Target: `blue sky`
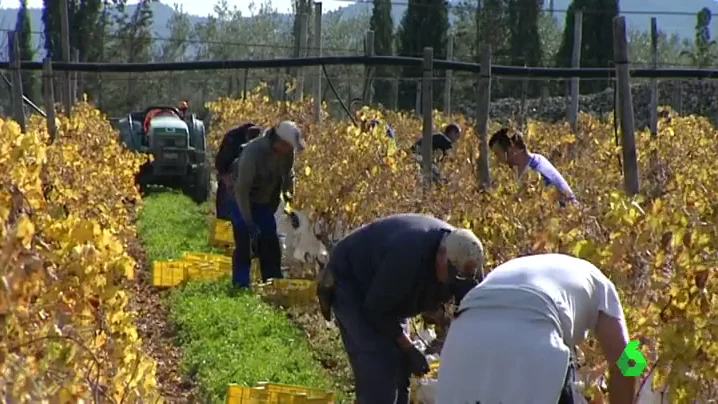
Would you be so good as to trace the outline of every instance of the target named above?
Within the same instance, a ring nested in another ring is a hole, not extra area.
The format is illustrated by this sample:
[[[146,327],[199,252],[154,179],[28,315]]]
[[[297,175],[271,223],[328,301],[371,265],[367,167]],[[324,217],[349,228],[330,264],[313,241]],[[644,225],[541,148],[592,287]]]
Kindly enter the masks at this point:
[[[176,4],[181,4],[184,10],[190,14],[201,16],[206,16],[212,12],[212,7],[219,0],[163,0],[162,3],[170,5]],[[323,0],[323,11],[331,11],[343,6],[350,4],[351,0]],[[252,0],[225,0],[230,7],[235,6],[241,10],[245,14],[249,14],[249,5]],[[291,10],[292,0],[272,0],[271,3],[279,12],[286,12]],[[15,0],[0,0],[0,8],[14,8],[18,7],[19,1]],[[44,0],[28,0],[28,3],[31,8],[41,8]],[[131,0],[127,3],[138,3]],[[259,1],[254,2],[259,4]]]

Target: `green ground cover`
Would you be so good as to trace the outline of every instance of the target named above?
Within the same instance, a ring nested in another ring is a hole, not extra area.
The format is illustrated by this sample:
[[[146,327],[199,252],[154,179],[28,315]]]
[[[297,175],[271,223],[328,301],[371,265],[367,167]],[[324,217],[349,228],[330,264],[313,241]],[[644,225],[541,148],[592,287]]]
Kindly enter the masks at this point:
[[[302,385],[307,387],[333,389],[338,383],[319,361],[316,344],[308,342],[304,332],[288,319],[286,313],[266,303],[257,295],[250,293],[231,293],[228,278],[210,282],[192,282],[171,290],[166,298],[171,323],[176,331],[176,340],[183,354],[182,369],[197,382],[203,399],[209,402],[224,402],[227,384],[253,385],[261,381]],[[162,192],[145,196],[138,220],[138,233],[149,261],[179,257],[185,251],[212,252],[213,248],[209,246],[208,205],[197,205],[184,195],[174,192]],[[334,353],[338,348],[336,339],[329,339],[334,345]],[[342,388],[347,383],[342,379]]]

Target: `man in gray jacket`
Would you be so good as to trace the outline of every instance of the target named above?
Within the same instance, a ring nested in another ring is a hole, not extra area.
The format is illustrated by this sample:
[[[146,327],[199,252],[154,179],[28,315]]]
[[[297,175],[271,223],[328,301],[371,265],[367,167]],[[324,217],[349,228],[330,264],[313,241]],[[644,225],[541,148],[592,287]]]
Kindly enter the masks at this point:
[[[483,277],[483,246],[471,230],[456,228],[441,220],[427,215],[413,214],[398,214],[379,219],[354,231],[336,244],[320,277],[319,300],[324,315],[329,308],[333,312],[355,377],[356,403],[361,404],[407,404],[409,400],[410,373],[419,376],[429,372],[429,365],[423,353],[415,348],[402,329],[402,324],[406,319],[424,312],[434,312],[453,298],[457,303]]]
[[[294,189],[294,153],[303,150],[304,146],[300,130],[294,122],[284,121],[266,130],[262,135],[245,144],[236,164],[233,177],[233,190],[238,209],[231,213],[233,223],[239,234],[235,236],[235,245],[232,282],[235,287],[248,287],[250,282],[251,249],[256,248],[255,252],[259,257],[263,280],[282,278],[281,265],[281,253],[275,215],[281,192],[291,199]]]

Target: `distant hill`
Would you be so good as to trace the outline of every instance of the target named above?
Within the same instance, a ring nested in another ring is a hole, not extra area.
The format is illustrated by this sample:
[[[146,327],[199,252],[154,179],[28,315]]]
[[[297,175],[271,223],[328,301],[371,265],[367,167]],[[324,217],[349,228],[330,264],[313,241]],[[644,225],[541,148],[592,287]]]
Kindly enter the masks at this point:
[[[669,33],[676,33],[685,38],[692,38],[695,24],[695,15],[702,7],[716,8],[713,0],[684,0],[680,1],[670,0],[622,0],[621,9],[625,12],[629,28],[645,31],[650,30],[650,19],[653,15],[658,18],[659,29]],[[175,11],[171,6],[161,3],[153,3],[152,7],[154,15],[153,29],[157,37],[166,37],[170,35],[166,25]],[[0,29],[14,29],[17,9],[0,9]],[[371,10],[371,0],[366,2],[351,4],[340,9],[347,18]],[[562,26],[565,17],[565,10],[569,7],[570,0],[554,0],[555,16]],[[41,9],[31,9],[31,22],[33,31],[42,32]],[[406,4],[393,5],[392,13],[395,25],[398,25],[406,8]],[[42,46],[42,38],[41,34],[35,34],[33,40],[35,46],[40,50]],[[206,17],[190,16],[192,23],[196,23],[206,21]],[[715,21],[711,27],[715,37],[718,33],[716,29],[718,25]],[[132,12],[135,6],[128,6],[128,11]],[[455,0],[450,3],[458,4],[459,0]],[[5,54],[4,50],[0,50],[0,54]],[[4,39],[0,39],[0,43],[4,43]],[[549,8],[547,3],[544,8]]]

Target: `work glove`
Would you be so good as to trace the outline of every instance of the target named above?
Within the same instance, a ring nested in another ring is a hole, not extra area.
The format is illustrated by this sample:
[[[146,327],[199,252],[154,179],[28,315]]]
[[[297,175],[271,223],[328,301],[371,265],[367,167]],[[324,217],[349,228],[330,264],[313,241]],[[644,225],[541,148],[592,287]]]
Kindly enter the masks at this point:
[[[320,307],[321,314],[326,321],[331,321],[331,308],[334,296],[334,278],[329,269],[325,266],[319,271],[317,279],[317,295]]]
[[[405,351],[404,353],[407,369],[415,376],[420,377],[430,372],[430,367],[425,355],[418,349],[414,346]]]

